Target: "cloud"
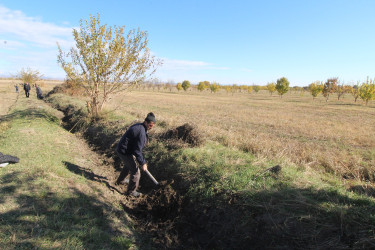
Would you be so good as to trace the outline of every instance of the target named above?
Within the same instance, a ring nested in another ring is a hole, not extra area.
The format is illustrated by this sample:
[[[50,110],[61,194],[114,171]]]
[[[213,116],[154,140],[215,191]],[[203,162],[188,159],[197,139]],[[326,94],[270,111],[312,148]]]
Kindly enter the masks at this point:
[[[252,69],[244,68],[240,68],[240,71],[251,73],[253,73],[253,70]]]
[[[163,60],[163,65],[157,69],[156,74],[153,76],[162,81],[169,81],[180,82],[187,79],[193,83],[198,83],[199,81],[206,80],[213,81],[217,79],[217,75],[226,74],[226,71],[230,70],[230,68],[215,65],[212,63],[201,61],[185,60],[181,60],[166,58],[159,58]]]
[[[22,11],[12,10],[0,5],[0,65],[2,74],[10,75],[16,73],[22,68],[31,68],[40,71],[44,76],[54,78],[64,78],[65,74],[57,63],[57,57],[58,51],[56,42],[59,43],[64,51],[74,46],[74,40],[72,34],[72,27],[67,27],[45,22],[40,18],[26,16]]]
[[[26,16],[23,12],[9,9],[0,5],[0,67],[3,74],[6,73],[12,74],[19,71],[20,69],[29,67],[38,70],[46,77],[59,78],[64,78],[65,74],[57,63],[57,56],[58,52],[56,42],[58,42],[64,51],[74,46],[75,43],[72,34],[73,27],[67,27],[66,24],[60,25],[44,22],[42,18]],[[157,76],[164,79],[174,79],[177,81],[185,79],[192,79],[198,81],[202,79],[207,80],[215,79],[221,74],[226,74],[230,68],[203,61],[185,60],[181,60],[166,58],[162,58],[163,64],[157,71]]]
[[[15,10],[11,10],[5,7],[0,6],[0,35],[3,37],[10,37],[14,39],[24,42],[32,43],[33,46],[44,47],[56,47],[56,42],[59,42],[63,47],[68,46],[73,46],[72,27],[64,27],[60,26],[50,23],[43,22],[40,18],[26,16],[23,12]]]
[[[161,69],[166,70],[190,70],[201,69],[206,67],[210,65],[209,63],[200,61],[195,61],[179,60],[164,58],[160,58],[163,60],[163,64],[161,68]]]
[[[16,40],[6,39],[8,40],[3,39],[5,40],[0,40],[0,49],[15,50],[26,46],[25,44]]]
[[[200,61],[179,60],[174,59],[162,58],[161,59],[163,60],[163,64],[161,68],[159,69],[168,71],[181,70],[187,71],[192,70],[227,70],[230,68],[226,67],[221,67],[215,66],[211,63]]]
[[[22,68],[29,68],[40,71],[43,75],[47,77],[58,78],[64,78],[65,74],[61,67],[58,66],[57,61],[57,52],[54,50],[44,50],[42,51],[25,51],[22,53],[14,53],[10,56],[7,57],[7,63],[9,64],[8,69],[9,73],[13,74],[18,71]],[[1,65],[1,59],[0,62]]]

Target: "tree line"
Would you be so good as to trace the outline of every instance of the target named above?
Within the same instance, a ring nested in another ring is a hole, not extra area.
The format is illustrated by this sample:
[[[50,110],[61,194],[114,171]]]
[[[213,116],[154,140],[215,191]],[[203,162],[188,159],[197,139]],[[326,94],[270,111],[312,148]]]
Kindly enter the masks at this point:
[[[234,94],[240,92],[257,93],[261,90],[269,91],[270,95],[277,94],[282,98],[282,96],[292,90],[302,92],[309,92],[314,100],[321,94],[327,102],[332,95],[336,94],[338,100],[344,97],[345,94],[351,94],[356,102],[359,99],[363,100],[366,104],[370,101],[375,99],[375,79],[368,78],[365,82],[358,82],[354,85],[349,85],[342,83],[340,83],[338,78],[328,78],[325,82],[319,81],[314,82],[307,86],[303,87],[289,87],[290,83],[287,78],[283,77],[274,82],[268,83],[264,86],[256,85],[239,85],[235,84],[229,85],[221,85],[216,82],[202,81],[195,85],[191,84],[190,81],[186,80],[176,84],[172,81],[164,83],[157,80],[147,82],[143,82],[136,86],[138,89],[150,89],[159,91],[163,90],[167,90],[171,91],[175,90],[180,91],[184,91],[195,90],[201,92],[208,91],[212,93],[215,93],[221,90]]]
[[[339,82],[338,78],[333,78],[327,79],[327,81],[323,83],[318,81],[310,84],[308,87],[308,89],[314,100],[321,93],[325,98],[327,102],[329,98],[333,93],[337,94],[337,99],[339,100],[346,94],[350,94],[354,97],[355,103],[358,98],[362,99],[367,105],[369,101],[375,99],[375,79],[370,79],[368,76],[365,82],[358,82],[354,86],[344,84]]]

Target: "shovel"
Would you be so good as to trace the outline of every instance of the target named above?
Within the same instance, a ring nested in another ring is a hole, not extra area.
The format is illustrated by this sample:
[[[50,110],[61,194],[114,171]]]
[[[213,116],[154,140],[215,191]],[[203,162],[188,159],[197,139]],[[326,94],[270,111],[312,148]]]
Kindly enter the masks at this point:
[[[154,183],[156,185],[160,184],[157,182],[157,181],[150,172],[146,169],[144,172],[145,172]]]

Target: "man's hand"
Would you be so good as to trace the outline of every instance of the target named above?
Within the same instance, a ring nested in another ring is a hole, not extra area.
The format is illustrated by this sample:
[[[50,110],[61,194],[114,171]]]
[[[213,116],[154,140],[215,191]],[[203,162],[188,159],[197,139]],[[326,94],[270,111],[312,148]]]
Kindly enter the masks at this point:
[[[148,169],[147,164],[146,162],[143,166],[142,164],[142,167],[141,167],[143,171],[146,171]]]

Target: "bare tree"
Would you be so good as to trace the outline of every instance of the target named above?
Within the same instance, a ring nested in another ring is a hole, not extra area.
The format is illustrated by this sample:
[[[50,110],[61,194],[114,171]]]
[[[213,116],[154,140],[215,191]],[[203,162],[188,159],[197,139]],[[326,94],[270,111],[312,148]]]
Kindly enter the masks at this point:
[[[30,83],[31,85],[37,83],[35,82],[39,80],[44,76],[37,70],[32,70],[31,68],[27,68],[27,69],[22,68],[18,73],[17,71],[16,78],[17,78],[21,80],[22,82],[26,83]]]

